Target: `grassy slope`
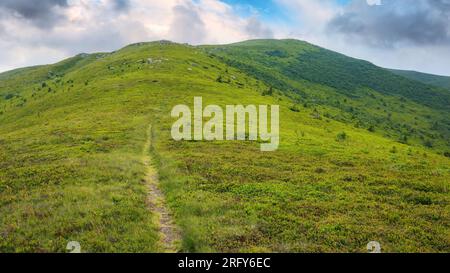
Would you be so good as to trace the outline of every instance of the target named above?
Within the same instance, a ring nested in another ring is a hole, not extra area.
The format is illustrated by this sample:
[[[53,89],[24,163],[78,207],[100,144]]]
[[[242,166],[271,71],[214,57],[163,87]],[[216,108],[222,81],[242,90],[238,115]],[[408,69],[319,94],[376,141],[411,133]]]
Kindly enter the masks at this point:
[[[426,145],[442,152],[448,150],[450,146],[450,123],[447,117],[450,113],[450,93],[446,90],[433,87],[395,75],[384,69],[375,66],[365,61],[355,59],[303,42],[295,40],[255,40],[222,46],[206,46],[207,51],[222,58],[226,63],[241,69],[276,88],[294,98],[298,105],[296,108],[320,108],[319,114],[347,123],[352,123],[357,127],[369,129],[379,134],[404,143]]]
[[[312,108],[301,108],[299,112],[291,111],[293,100],[283,95],[261,96],[268,86],[206,54],[202,49],[178,45],[163,45],[153,43],[130,46],[112,54],[96,57],[58,73],[58,66],[41,67],[24,74],[35,80],[18,85],[16,92],[20,96],[0,101],[0,200],[0,251],[63,251],[68,240],[79,240],[85,251],[159,251],[153,217],[145,208],[145,189],[141,182],[144,170],[140,158],[148,124],[153,123],[155,143],[152,152],[158,163],[164,192],[182,230],[183,251],[363,251],[369,240],[380,240],[384,251],[449,251],[449,159],[423,148],[404,145],[346,123],[324,117],[317,119]],[[177,104],[192,104],[193,96],[202,96],[205,104],[281,104],[281,148],[275,153],[261,153],[257,142],[173,142],[170,137],[170,109]],[[19,78],[1,80],[0,94],[6,94]],[[148,64],[145,59],[162,59],[162,63]],[[303,82],[297,85],[304,89],[315,87]],[[336,139],[340,132],[346,132],[347,139]],[[215,81],[221,75],[223,83]]]
[[[450,90],[450,77],[446,76],[441,76],[424,73],[413,71],[397,70],[392,69],[388,70],[390,71],[401,76],[414,80],[422,82],[426,84],[432,85]]]

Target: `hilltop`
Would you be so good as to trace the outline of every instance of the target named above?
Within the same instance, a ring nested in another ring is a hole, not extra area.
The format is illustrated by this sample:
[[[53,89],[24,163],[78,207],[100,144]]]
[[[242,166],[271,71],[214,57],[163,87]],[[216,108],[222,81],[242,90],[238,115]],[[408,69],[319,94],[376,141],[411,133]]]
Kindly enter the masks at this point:
[[[229,65],[240,69],[262,81],[266,82],[293,99],[296,108],[317,109],[321,115],[381,134],[392,139],[407,143],[419,143],[429,147],[438,146],[438,149],[448,149],[450,136],[450,124],[447,117],[450,110],[450,94],[447,90],[403,77],[397,75],[363,60],[356,59],[312,45],[306,42],[294,40],[256,40],[221,46],[212,46],[207,49]]]
[[[266,252],[364,252],[369,241],[380,241],[384,252],[449,252],[449,184],[449,94],[447,90],[405,78],[361,60],[356,60],[302,41],[290,40],[256,40],[221,46],[190,46],[165,41],[135,44],[110,53],[82,54],[56,64],[26,68],[0,74],[0,252],[64,252],[68,241],[79,241],[86,252],[162,252],[155,213],[146,206],[147,189],[144,183],[147,166],[141,162],[143,151],[154,159],[163,194],[183,237],[179,251],[202,252]],[[257,142],[198,141],[176,142],[170,136],[172,107],[178,104],[192,105],[194,96],[202,96],[204,105],[251,104],[280,105],[280,147],[276,152],[262,153]],[[151,147],[147,149],[149,124],[151,127]]]

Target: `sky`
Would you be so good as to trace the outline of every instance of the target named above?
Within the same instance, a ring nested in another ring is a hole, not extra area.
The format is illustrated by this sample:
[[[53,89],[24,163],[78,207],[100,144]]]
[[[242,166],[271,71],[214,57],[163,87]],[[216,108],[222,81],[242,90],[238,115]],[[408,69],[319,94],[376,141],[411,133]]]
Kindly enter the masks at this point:
[[[26,66],[53,63],[80,53],[104,52],[116,50],[131,43],[163,39],[192,44],[222,44],[260,38],[273,38],[277,39],[292,38],[302,40],[357,58],[364,59],[384,67],[411,70],[450,76],[450,0],[226,0],[30,0],[0,0],[0,72]]]

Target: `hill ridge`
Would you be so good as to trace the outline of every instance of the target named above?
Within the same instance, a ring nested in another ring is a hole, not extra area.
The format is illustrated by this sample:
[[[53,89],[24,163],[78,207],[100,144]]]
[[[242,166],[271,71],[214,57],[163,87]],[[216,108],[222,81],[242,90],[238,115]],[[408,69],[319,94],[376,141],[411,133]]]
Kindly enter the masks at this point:
[[[216,48],[156,43],[130,47],[100,56],[30,70],[18,76],[0,79],[0,252],[64,252],[68,241],[77,241],[86,252],[161,252],[161,235],[155,211],[147,209],[148,187],[143,181],[148,173],[142,155],[148,136],[149,122],[153,129],[151,154],[162,192],[182,237],[179,247],[181,252],[365,252],[367,243],[374,240],[381,242],[384,252],[449,252],[449,168],[446,111],[429,107],[398,96],[390,96],[369,88],[361,88],[351,92],[282,73],[298,61],[297,57],[316,49],[295,44],[278,43],[277,47],[247,49],[242,54]],[[174,119],[170,117],[171,108],[180,104],[191,106],[194,97],[202,97],[204,105],[280,105],[280,147],[276,152],[262,153],[258,141],[173,141],[170,132]],[[254,56],[261,58],[247,62],[247,68],[265,72],[267,67],[276,81],[249,73],[222,60],[233,56],[241,61]]]

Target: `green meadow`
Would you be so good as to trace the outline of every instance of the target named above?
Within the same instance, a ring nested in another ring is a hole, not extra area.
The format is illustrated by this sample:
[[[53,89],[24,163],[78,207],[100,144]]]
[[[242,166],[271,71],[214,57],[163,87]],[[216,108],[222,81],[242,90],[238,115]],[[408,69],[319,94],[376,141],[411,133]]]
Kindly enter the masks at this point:
[[[144,182],[146,168],[142,162],[142,154],[147,138],[147,127],[152,126],[150,155],[158,171],[160,185],[181,234],[180,252],[365,252],[368,241],[380,241],[383,252],[450,252],[450,134],[449,113],[450,90],[405,78],[373,65],[294,40],[270,41],[248,41],[233,45],[196,47],[165,42],[139,43],[111,53],[82,54],[56,64],[26,68],[0,74],[0,252],[65,252],[68,241],[79,241],[83,252],[162,252],[157,216],[146,204],[148,191]],[[276,152],[260,152],[260,141],[173,141],[170,132],[175,119],[170,116],[171,109],[178,104],[193,106],[194,96],[202,96],[204,105],[280,105],[280,146]]]

